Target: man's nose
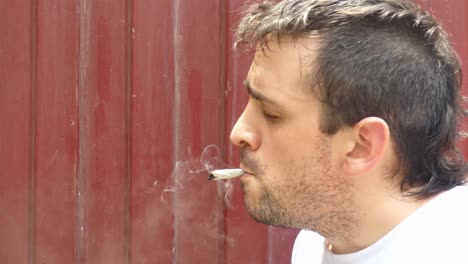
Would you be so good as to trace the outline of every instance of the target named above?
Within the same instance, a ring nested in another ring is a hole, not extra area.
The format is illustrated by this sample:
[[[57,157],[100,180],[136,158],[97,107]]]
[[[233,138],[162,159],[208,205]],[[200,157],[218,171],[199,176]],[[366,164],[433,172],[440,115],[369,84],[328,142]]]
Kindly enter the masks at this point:
[[[245,110],[237,121],[232,130],[230,135],[230,139],[231,143],[242,148],[249,148],[253,151],[257,150],[261,144],[261,139],[256,127],[254,126],[252,122],[250,122]]]

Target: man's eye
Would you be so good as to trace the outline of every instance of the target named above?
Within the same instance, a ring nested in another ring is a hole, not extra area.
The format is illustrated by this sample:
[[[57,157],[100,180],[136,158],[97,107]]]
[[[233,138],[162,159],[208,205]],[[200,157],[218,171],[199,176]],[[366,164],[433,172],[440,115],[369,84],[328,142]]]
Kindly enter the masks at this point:
[[[278,118],[278,116],[275,116],[266,112],[263,112],[263,114],[265,117],[266,118],[270,120],[277,120]]]

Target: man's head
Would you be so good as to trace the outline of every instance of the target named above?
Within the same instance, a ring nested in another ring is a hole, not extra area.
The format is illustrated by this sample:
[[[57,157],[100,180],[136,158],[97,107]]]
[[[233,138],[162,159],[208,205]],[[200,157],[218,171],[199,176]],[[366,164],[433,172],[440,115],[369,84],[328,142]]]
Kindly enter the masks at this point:
[[[308,228],[321,231],[330,225],[334,229],[321,232],[352,232],[350,226],[360,218],[356,193],[373,185],[391,185],[397,182],[403,194],[425,198],[460,184],[465,180],[465,162],[455,149],[457,116],[461,109],[457,101],[461,84],[461,69],[445,33],[431,16],[407,1],[393,0],[288,0],[277,3],[267,2],[252,5],[244,15],[237,32],[237,44],[258,47],[246,83],[251,96],[248,105],[232,131],[231,140],[241,147],[241,164],[255,177],[244,177],[245,204],[252,216],[263,222],[285,226]]]

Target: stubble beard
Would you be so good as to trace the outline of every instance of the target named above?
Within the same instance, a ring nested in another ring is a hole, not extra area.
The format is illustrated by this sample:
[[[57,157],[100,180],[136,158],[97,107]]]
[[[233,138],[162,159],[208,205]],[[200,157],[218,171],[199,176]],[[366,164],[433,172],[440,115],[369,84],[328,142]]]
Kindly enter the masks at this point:
[[[244,204],[248,212],[253,219],[261,223],[288,228],[300,228],[314,231],[325,237],[353,238],[359,233],[358,222],[359,217],[357,212],[352,193],[354,187],[351,181],[345,177],[337,175],[328,165],[321,168],[320,175],[313,175],[305,168],[299,172],[297,165],[291,162],[288,177],[297,177],[304,181],[302,185],[299,181],[284,182],[280,185],[269,186],[262,179],[266,170],[258,160],[248,159],[246,153],[241,153],[241,160],[244,165],[251,169],[261,183],[258,197],[254,200],[246,197],[250,194],[245,193]],[[306,180],[313,177],[314,181]]]

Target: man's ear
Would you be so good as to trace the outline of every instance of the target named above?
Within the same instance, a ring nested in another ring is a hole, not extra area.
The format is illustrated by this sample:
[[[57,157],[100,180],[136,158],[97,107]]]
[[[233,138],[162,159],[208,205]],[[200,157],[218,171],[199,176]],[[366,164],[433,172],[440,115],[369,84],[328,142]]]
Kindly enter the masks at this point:
[[[351,175],[359,175],[367,173],[378,165],[383,158],[386,151],[389,146],[390,134],[387,123],[382,119],[375,117],[369,117],[363,119],[354,126],[352,135],[353,139],[353,147],[348,150],[343,164],[343,168],[346,174]]]

